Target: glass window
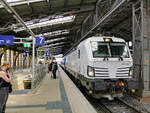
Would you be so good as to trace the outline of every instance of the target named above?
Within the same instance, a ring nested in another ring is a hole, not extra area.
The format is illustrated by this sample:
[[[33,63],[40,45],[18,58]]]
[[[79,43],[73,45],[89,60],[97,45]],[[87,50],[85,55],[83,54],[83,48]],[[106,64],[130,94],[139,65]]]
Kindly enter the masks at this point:
[[[92,43],[93,57],[105,57],[105,56],[109,56],[109,52],[108,52],[108,44],[107,43],[99,43],[99,42],[96,42],[96,43],[94,42],[94,43]],[[95,44],[94,43],[95,43]],[[97,43],[97,44],[96,43]]]
[[[110,43],[110,48],[112,57],[118,57],[129,58],[129,53],[127,48],[125,44],[123,43]]]
[[[94,41],[96,42],[91,42],[92,52],[93,53],[93,57],[116,57],[129,58],[129,53],[127,47],[125,43],[117,43],[113,42],[109,43],[102,42],[98,42]]]

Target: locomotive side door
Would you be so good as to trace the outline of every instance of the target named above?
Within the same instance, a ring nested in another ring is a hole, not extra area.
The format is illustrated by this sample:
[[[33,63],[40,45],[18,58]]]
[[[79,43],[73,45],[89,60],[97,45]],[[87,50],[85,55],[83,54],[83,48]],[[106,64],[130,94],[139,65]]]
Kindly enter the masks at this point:
[[[80,49],[78,49],[77,53],[78,51],[77,63],[78,61],[77,65],[78,73],[80,73],[81,67],[80,68],[81,64],[80,66],[81,61],[80,60],[81,56],[80,53]]]

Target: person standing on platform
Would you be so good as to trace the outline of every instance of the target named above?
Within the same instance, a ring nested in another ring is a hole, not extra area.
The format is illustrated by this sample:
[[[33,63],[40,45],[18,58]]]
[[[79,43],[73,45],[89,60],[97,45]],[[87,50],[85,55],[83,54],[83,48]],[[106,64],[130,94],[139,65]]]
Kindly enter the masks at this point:
[[[51,59],[50,62],[48,64],[48,73],[50,73],[52,78],[52,66],[53,61]]]
[[[53,78],[56,79],[56,74],[58,67],[56,60],[53,60],[52,67]]]
[[[10,87],[11,83],[10,85],[11,79],[11,77],[7,71],[9,70],[10,66],[10,64],[9,63],[5,63],[1,66],[0,73],[0,113],[5,113],[6,104],[10,90]]]

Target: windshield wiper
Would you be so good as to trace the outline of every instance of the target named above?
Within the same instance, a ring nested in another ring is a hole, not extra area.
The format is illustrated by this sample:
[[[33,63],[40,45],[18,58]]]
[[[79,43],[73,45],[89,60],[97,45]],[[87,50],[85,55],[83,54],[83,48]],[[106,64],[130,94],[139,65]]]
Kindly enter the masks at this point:
[[[119,62],[120,60],[123,61],[123,57],[121,56],[119,56]]]
[[[123,61],[123,57],[118,55],[113,56],[111,57],[118,58],[119,61]]]
[[[103,61],[107,60],[108,62],[108,59],[109,61],[108,56],[105,56],[103,60]]]

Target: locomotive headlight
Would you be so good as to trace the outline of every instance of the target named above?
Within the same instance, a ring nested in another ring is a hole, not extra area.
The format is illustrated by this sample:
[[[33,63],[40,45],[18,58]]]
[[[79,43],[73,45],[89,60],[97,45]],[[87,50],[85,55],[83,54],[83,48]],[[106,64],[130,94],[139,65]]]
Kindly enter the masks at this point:
[[[102,38],[105,40],[103,41],[109,43],[114,41],[110,38]]]
[[[90,66],[87,67],[87,72],[88,76],[94,77],[95,76],[94,72],[94,68]]]
[[[131,67],[129,71],[129,76],[133,76],[133,68]]]
[[[89,72],[89,76],[94,76],[94,72]]]

